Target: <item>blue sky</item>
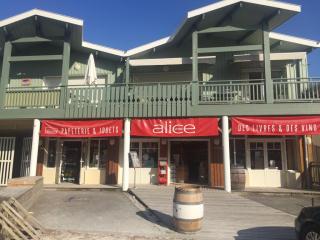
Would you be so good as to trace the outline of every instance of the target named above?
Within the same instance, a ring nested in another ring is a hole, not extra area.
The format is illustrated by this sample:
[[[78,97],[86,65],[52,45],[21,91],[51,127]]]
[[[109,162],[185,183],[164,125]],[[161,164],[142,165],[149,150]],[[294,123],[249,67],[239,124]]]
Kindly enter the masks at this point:
[[[0,13],[1,19],[35,8],[51,11],[79,18],[84,20],[84,39],[87,41],[125,50],[147,43],[172,34],[181,23],[186,16],[187,11],[215,2],[215,0],[109,0],[50,0],[1,0],[2,6]],[[302,12],[277,29],[275,31],[320,41],[320,13],[319,15],[320,4],[320,0],[286,0],[287,2],[302,5]],[[310,76],[316,76],[320,77],[320,48],[309,55]]]

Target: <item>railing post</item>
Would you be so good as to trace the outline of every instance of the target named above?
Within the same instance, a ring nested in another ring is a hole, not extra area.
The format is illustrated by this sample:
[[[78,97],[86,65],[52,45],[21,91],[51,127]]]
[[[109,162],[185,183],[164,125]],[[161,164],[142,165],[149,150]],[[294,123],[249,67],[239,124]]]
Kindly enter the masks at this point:
[[[191,88],[192,94],[192,105],[197,105],[199,101],[199,88],[198,69],[198,32],[196,31],[195,30],[192,34],[192,84]]]
[[[4,45],[4,51],[3,58],[2,69],[0,85],[0,108],[4,108],[5,103],[6,91],[7,86],[9,82],[10,68],[10,60],[12,49],[12,44],[10,41],[6,41]]]
[[[66,39],[63,44],[63,52],[62,69],[62,73],[60,99],[60,109],[64,109],[66,101],[67,93],[68,77],[69,71],[70,53],[70,44],[69,39]]]
[[[263,37],[263,48],[264,62],[265,82],[265,90],[266,102],[269,103],[273,103],[273,97],[274,99],[273,90],[273,84],[271,76],[271,69],[270,50],[269,27],[267,23],[264,23],[262,27]]]

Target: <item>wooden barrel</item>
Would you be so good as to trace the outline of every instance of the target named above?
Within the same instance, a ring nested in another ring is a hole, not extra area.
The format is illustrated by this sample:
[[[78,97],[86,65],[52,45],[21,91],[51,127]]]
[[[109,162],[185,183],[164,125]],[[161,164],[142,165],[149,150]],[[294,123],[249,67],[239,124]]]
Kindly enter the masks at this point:
[[[203,196],[201,190],[199,186],[189,185],[184,186],[180,186],[175,188],[174,198],[173,203],[173,218],[176,231],[183,233],[188,233],[195,232],[200,230],[202,226],[202,221],[204,212],[203,201]]]

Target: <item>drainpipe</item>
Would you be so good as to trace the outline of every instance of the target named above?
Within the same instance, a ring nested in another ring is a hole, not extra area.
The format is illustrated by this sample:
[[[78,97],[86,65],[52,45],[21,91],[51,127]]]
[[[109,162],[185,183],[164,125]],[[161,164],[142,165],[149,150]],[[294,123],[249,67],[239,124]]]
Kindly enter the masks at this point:
[[[29,175],[32,176],[36,176],[37,164],[38,154],[39,144],[40,126],[40,120],[38,119],[34,119],[33,130],[32,143],[31,154],[30,167],[30,171]]]
[[[231,192],[231,179],[230,160],[230,155],[229,136],[229,123],[228,116],[223,116],[222,119],[222,138],[223,142],[222,143],[223,147],[223,151],[224,169],[224,188],[226,192]]]
[[[122,189],[123,191],[127,191],[129,187],[129,161],[130,143],[130,119],[128,118],[126,118],[124,122],[124,136],[123,161],[123,170],[122,185]]]

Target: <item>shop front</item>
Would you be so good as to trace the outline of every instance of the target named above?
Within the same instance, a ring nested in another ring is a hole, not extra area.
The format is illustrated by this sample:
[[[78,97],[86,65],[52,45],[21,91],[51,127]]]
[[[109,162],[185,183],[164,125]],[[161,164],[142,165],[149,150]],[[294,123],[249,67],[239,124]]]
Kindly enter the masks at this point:
[[[232,186],[235,188],[240,187],[276,187],[301,188],[303,180],[302,172],[306,164],[303,146],[303,138],[307,138],[306,136],[320,133],[320,117],[300,116],[298,117],[235,117],[231,118],[232,127],[230,141],[230,153]]]
[[[44,178],[44,184],[50,184],[71,183],[78,184],[117,184],[117,179],[119,144],[119,139],[122,135],[122,120],[108,120],[86,121],[66,121],[46,120],[42,122],[40,137],[42,137],[43,159],[42,174]]]
[[[192,183],[208,185],[210,180],[209,168],[210,158],[210,139],[218,136],[218,118],[198,118],[164,119],[161,118],[157,119],[131,119],[131,131],[130,152],[136,152],[141,162],[141,167],[135,169],[130,161],[129,168],[129,183],[133,184],[135,180],[137,184],[155,184],[186,183]],[[162,182],[163,178],[167,179]]]

